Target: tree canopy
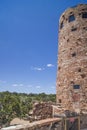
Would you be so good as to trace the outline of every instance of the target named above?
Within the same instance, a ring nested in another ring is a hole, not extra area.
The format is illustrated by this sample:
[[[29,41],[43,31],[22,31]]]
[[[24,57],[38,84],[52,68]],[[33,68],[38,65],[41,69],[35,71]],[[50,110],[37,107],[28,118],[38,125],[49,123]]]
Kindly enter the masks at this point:
[[[56,100],[56,95],[54,94],[44,94],[46,93],[35,94],[29,93],[31,94],[21,93],[17,93],[15,92],[11,93],[7,91],[5,92],[0,92],[0,125],[5,125],[5,126],[7,125],[8,126],[11,120],[16,117],[23,118],[27,117],[25,116],[28,115],[30,110],[32,110],[33,104],[33,103],[37,101],[40,102],[48,102],[50,101],[55,102]]]

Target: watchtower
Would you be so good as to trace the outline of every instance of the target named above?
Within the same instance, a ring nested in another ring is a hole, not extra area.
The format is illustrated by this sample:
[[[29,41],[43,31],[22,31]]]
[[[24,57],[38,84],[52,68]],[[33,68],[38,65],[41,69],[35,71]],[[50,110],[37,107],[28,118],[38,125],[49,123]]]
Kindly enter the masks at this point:
[[[59,35],[58,56],[58,61],[57,80],[56,87],[57,89],[57,103],[63,104],[63,106],[67,109],[72,109],[78,112],[79,112],[87,107],[87,4],[79,4],[79,5],[72,7],[67,10],[61,15],[59,23]]]

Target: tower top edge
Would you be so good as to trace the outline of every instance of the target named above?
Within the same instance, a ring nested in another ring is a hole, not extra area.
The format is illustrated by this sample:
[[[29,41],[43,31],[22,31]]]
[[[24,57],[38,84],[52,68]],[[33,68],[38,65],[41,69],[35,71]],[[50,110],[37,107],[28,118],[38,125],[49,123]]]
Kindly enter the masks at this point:
[[[70,12],[75,12],[73,11],[78,10],[79,13],[79,10],[86,8],[87,11],[87,4],[83,4],[81,3],[76,5],[75,5],[68,8],[60,15],[60,20],[61,18],[62,17]]]

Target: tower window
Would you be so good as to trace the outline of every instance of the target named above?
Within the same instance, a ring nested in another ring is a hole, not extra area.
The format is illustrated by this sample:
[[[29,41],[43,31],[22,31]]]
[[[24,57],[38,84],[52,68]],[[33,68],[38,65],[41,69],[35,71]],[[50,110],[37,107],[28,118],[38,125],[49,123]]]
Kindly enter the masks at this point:
[[[75,16],[74,15],[70,15],[69,18],[69,20],[67,21],[71,22],[75,20]]]
[[[59,70],[62,68],[59,66],[58,69]]]
[[[81,68],[80,69],[79,67],[78,72],[81,72]]]
[[[83,27],[83,29],[87,31],[87,27]]]
[[[62,102],[60,98],[59,101],[60,104]]]
[[[78,29],[76,28],[72,28],[71,31],[76,31]]]
[[[61,22],[60,27],[60,29],[62,29],[64,25],[63,22]]]
[[[74,84],[74,81],[69,82],[72,84]]]
[[[81,74],[81,77],[84,78],[87,76],[85,74]]]
[[[73,12],[70,12],[71,15]]]
[[[85,9],[82,9],[83,12]]]
[[[72,52],[72,57],[75,57],[76,55],[75,51],[73,54]]]
[[[80,89],[80,85],[73,85],[73,89]]]
[[[67,39],[67,42],[69,42],[69,39]]]
[[[79,13],[79,17],[80,16],[83,14]]]
[[[83,12],[85,13],[82,13],[82,18],[87,18],[87,12]]]

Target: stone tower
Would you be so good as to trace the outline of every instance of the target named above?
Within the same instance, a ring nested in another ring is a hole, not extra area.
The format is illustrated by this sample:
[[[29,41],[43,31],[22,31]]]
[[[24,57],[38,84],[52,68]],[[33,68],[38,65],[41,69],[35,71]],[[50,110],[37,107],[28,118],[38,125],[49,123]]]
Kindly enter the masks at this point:
[[[74,110],[78,112],[82,111],[83,109],[87,109],[86,106],[87,108],[87,4],[79,4],[79,5],[72,7],[67,10],[61,15],[59,23],[59,37],[58,56],[58,62],[57,81],[56,85],[57,89],[57,103],[59,103],[65,107],[66,109],[70,109]]]

